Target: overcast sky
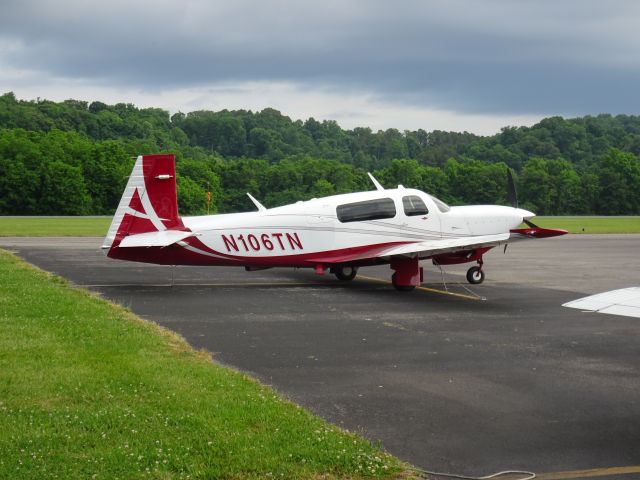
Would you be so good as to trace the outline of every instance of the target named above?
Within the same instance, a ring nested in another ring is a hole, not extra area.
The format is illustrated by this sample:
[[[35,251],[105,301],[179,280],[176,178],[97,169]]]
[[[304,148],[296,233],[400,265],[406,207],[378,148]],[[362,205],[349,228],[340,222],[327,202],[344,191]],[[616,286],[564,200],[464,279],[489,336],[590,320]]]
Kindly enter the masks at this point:
[[[603,113],[640,114],[640,1],[593,0],[418,0],[414,1],[324,0],[320,2],[249,0],[218,1],[212,0],[100,0],[0,0],[0,92],[13,91],[19,98],[76,99],[134,103],[139,106],[155,106],[174,111],[275,108],[295,119],[335,119],[345,128],[356,127],[468,131],[489,135],[504,126],[531,124],[548,115],[574,116]]]

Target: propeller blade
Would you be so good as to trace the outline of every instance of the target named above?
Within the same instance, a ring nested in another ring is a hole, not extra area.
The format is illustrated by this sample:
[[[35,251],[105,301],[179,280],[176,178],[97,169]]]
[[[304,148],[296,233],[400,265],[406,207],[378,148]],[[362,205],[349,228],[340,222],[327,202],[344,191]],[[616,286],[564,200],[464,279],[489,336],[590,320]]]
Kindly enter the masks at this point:
[[[509,202],[514,208],[518,208],[517,192],[511,168],[507,168],[507,198]]]
[[[523,223],[525,223],[528,227],[533,228],[540,228],[539,226],[530,221],[526,219],[523,219]]]

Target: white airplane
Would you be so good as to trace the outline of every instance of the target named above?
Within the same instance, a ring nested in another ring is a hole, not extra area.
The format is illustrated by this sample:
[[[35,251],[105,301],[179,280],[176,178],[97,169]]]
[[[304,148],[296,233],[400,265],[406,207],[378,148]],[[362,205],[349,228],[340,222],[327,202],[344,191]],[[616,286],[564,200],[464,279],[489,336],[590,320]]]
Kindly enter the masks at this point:
[[[392,283],[397,290],[412,290],[422,282],[423,272],[419,260],[430,259],[436,265],[475,263],[467,272],[467,280],[474,285],[484,281],[483,256],[490,249],[518,239],[553,237],[568,231],[540,228],[529,221],[535,213],[515,207],[487,205],[450,207],[436,198],[421,191],[402,187],[385,190],[370,173],[369,175],[377,190],[331,196],[268,209],[248,193],[258,210],[253,212],[184,217],[178,214],[174,154],[138,156],[102,248],[110,258],[167,265],[206,265],[243,266],[248,271],[277,267],[307,267],[322,275],[328,270],[342,281],[354,279],[359,267],[386,264],[393,270]],[[517,206],[512,178],[509,174],[509,192]],[[517,228],[524,222],[529,228]]]

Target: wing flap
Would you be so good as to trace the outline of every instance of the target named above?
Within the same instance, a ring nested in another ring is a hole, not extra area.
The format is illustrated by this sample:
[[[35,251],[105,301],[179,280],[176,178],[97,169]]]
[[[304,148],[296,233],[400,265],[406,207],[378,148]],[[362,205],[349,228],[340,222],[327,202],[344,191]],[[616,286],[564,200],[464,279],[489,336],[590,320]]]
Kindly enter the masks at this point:
[[[190,231],[168,230],[163,231],[149,232],[140,234],[130,235],[126,237],[120,242],[119,247],[127,248],[136,247],[166,247],[194,235],[194,233]]]

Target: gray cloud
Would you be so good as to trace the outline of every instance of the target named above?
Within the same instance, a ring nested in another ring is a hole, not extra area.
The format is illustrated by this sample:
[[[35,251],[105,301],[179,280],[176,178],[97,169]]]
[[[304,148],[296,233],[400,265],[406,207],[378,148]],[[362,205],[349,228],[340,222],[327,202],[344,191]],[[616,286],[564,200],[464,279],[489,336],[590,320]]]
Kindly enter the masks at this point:
[[[231,2],[185,1],[93,2],[72,0],[64,1],[22,1],[3,5],[0,20],[0,66],[37,72],[40,76],[86,80],[99,85],[120,85],[149,91],[206,86],[222,82],[281,81],[331,89],[367,90],[381,100],[470,113],[544,114],[631,113],[640,111],[640,96],[634,93],[640,77],[640,37],[635,32],[640,21],[640,5],[632,1],[482,1],[415,1],[379,2],[361,1],[321,3],[237,1]]]

